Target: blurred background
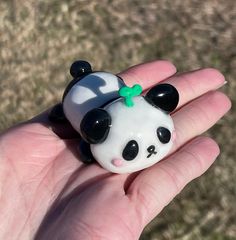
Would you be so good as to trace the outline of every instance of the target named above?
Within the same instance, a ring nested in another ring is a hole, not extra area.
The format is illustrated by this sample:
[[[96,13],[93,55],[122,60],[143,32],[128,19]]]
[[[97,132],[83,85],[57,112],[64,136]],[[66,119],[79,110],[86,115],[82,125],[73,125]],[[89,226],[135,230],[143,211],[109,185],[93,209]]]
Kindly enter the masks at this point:
[[[168,59],[176,65],[179,71],[185,71],[205,67],[216,67],[225,75],[228,84],[221,89],[228,94],[234,103],[231,112],[213,128],[207,134],[215,138],[221,146],[222,152],[214,166],[201,178],[188,185],[180,195],[151,223],[145,229],[140,239],[145,240],[189,239],[224,240],[231,240],[236,239],[236,158],[235,154],[236,136],[236,114],[235,107],[236,93],[236,0],[135,0],[131,1],[121,0],[103,0],[97,1],[79,0],[0,0],[0,130],[5,129],[13,124],[29,118],[56,103],[60,100],[64,89],[70,78],[68,71],[71,63],[76,59],[85,59],[89,61],[95,70],[104,70],[116,73],[134,64],[155,59]]]

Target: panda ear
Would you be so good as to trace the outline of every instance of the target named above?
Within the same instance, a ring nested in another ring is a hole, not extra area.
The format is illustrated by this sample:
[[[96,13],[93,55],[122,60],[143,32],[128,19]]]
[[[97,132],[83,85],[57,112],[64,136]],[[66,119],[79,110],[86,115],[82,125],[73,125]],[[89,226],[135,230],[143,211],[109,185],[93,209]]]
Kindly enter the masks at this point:
[[[81,134],[84,140],[91,144],[103,143],[102,142],[106,139],[110,129],[111,125],[111,117],[108,113],[108,112],[103,109],[97,108],[95,108],[86,114],[81,122],[80,126]]]
[[[146,100],[151,104],[167,112],[168,113],[172,112],[177,106],[179,101],[179,94],[176,88],[173,86],[169,84],[159,84],[150,89],[147,93],[145,97]]]
[[[71,74],[73,78],[77,78],[81,76],[82,75],[87,74],[92,72],[92,70],[91,66],[87,61],[79,60],[77,61],[76,61],[71,65],[70,70],[70,74]]]

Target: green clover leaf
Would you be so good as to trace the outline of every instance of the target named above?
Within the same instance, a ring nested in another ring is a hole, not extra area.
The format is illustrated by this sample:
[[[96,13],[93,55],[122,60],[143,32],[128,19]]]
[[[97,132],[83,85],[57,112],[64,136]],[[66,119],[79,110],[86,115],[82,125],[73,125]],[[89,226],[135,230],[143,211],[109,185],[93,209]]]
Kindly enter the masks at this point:
[[[129,87],[125,86],[121,88],[120,87],[119,94],[122,97],[124,97],[125,105],[128,107],[132,107],[134,104],[132,98],[135,96],[137,96],[141,94],[142,92],[142,88],[139,84],[135,84],[133,87]]]

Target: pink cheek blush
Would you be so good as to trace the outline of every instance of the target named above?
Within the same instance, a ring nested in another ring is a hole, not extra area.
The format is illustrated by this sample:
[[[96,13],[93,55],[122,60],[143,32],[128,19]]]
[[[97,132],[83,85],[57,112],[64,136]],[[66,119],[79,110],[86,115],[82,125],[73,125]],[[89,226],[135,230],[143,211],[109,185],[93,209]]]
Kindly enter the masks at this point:
[[[176,133],[175,129],[172,133],[172,141],[175,141],[176,139]]]
[[[123,161],[120,159],[113,159],[111,162],[114,166],[119,167],[123,166]]]

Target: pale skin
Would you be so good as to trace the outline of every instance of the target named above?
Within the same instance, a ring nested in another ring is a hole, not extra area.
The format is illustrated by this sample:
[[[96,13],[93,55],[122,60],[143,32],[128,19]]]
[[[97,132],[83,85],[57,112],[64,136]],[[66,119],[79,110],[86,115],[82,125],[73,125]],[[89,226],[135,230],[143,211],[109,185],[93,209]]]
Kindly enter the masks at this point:
[[[132,67],[119,74],[129,86],[139,83],[146,90],[153,85],[159,82],[167,82],[173,84],[180,93],[180,102],[173,116],[176,129],[176,140],[171,155],[162,161],[147,169],[131,175],[127,174],[121,175],[109,173],[95,164],[85,166],[78,159],[77,151],[78,143],[78,136],[67,126],[58,124],[54,125],[47,120],[48,111],[27,122],[18,125],[4,132],[0,137],[0,239],[9,240],[46,239],[55,240],[66,239],[75,240],[80,239],[87,240],[94,239],[133,240],[138,239],[144,227],[192,180],[203,174],[212,164],[220,152],[217,143],[209,137],[199,136],[212,126],[230,109],[231,103],[227,96],[217,90],[225,81],[223,75],[214,69],[204,69],[175,75],[176,69],[172,64],[166,61],[154,61]]]

